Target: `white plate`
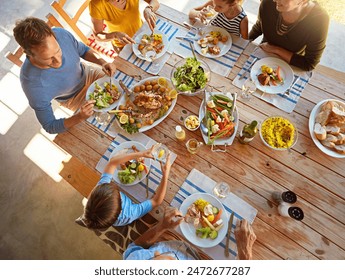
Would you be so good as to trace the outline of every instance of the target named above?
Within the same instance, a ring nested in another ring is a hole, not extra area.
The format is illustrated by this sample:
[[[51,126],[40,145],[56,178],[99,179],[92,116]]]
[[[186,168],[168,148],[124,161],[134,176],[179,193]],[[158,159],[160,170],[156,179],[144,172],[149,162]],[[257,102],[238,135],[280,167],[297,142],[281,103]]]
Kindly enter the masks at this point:
[[[111,79],[112,83],[113,84],[115,85],[120,93],[120,98],[108,107],[107,108],[99,109],[95,107],[94,108],[93,110],[96,112],[106,112],[110,110],[113,110],[118,104],[120,99],[123,92],[118,82],[112,77]],[[108,82],[109,84],[110,78],[109,76],[105,76],[93,82],[89,87],[86,93],[86,100],[90,100],[89,99],[90,94],[94,92],[95,86],[95,82],[97,82],[99,86],[101,86],[103,89],[104,87],[103,83]]]
[[[159,124],[170,114],[174,107],[177,101],[177,98],[176,98],[172,100],[172,103],[165,115],[158,119],[151,125],[147,125],[139,129],[139,132],[144,132],[158,125]],[[133,85],[130,89],[133,90],[135,86],[144,84],[146,82],[144,81],[158,80],[159,77],[150,77],[140,81],[139,83]],[[127,96],[124,94],[120,99],[118,105],[125,105]],[[169,88],[174,89],[170,80],[169,79],[164,77],[169,84]],[[120,127],[122,129],[121,125],[118,119],[119,118],[115,118],[117,123]]]
[[[239,114],[236,106],[234,110],[234,117],[235,127],[234,132],[231,136],[227,138],[217,139],[214,141],[214,145],[232,145],[237,133],[239,122]],[[201,123],[205,115],[205,109],[204,100],[203,100],[199,110],[199,119]],[[200,128],[201,134],[205,143],[206,145],[208,141],[208,136],[203,133],[201,127]],[[210,98],[210,93],[208,92],[206,92],[206,100],[209,100]],[[220,93],[216,92],[218,93],[215,94],[224,95],[227,97],[229,97],[230,96]]]
[[[217,55],[209,54],[211,53],[202,54],[201,50],[201,46],[198,43],[198,41],[194,41],[194,47],[197,52],[201,55],[205,57],[212,58],[220,57],[226,54],[230,49],[232,45],[232,40],[231,36],[225,29],[215,26],[208,26],[203,29],[203,34],[206,34],[204,35],[200,37],[204,39],[205,35],[211,32],[212,31],[219,31],[223,36],[227,36],[228,37],[228,41],[225,43],[219,42],[218,45],[220,48],[220,53]],[[213,47],[213,44],[209,44],[207,45],[212,45]]]
[[[196,235],[196,229],[193,224],[183,222],[179,225],[182,232],[186,239],[198,247],[207,248],[213,247],[219,244],[223,240],[226,235],[228,226],[228,216],[226,211],[223,205],[218,199],[211,195],[207,193],[194,193],[185,199],[182,203],[180,207],[180,212],[181,210],[183,216],[185,216],[187,212],[188,207],[192,204],[198,199],[201,198],[207,201],[214,206],[222,210],[221,218],[224,224],[222,228],[218,232],[217,238],[213,240],[209,238],[203,239]]]
[[[113,151],[110,156],[110,158],[114,157],[115,155],[132,153],[133,152],[132,146],[135,145],[138,150],[142,151],[146,150],[146,147],[142,144],[138,142],[134,141],[128,141],[122,143],[116,147]],[[143,180],[144,180],[147,175],[148,174],[144,171],[142,172],[142,176],[140,179],[136,178],[134,182],[130,184],[124,184],[119,180],[118,173],[121,169],[119,165],[118,167],[113,174],[113,180],[114,178],[115,182],[122,186],[132,186],[137,184]],[[146,166],[148,171],[150,170],[151,164],[151,159],[147,158],[144,158],[144,163]]]
[[[289,89],[294,79],[294,74],[292,68],[284,61],[278,58],[272,57],[266,57],[259,60],[252,66],[250,74],[251,78],[254,82],[257,88],[258,89],[266,93],[273,94],[284,93],[288,89]],[[262,73],[261,68],[262,65],[266,65],[274,69],[280,66],[280,74],[284,81],[283,85],[271,86],[262,86],[258,80],[257,76]]]
[[[321,143],[316,137],[313,131],[314,131],[315,118],[320,111],[322,104],[329,101],[337,102],[338,103],[345,107],[345,103],[338,100],[332,99],[321,100],[318,104],[315,105],[310,114],[309,119],[309,129],[311,137],[315,144],[321,151],[330,156],[336,158],[345,158],[344,154],[337,153],[337,152],[321,144]]]
[[[154,34],[158,34],[162,35],[163,42],[164,46],[162,50],[159,54],[158,53],[154,59],[155,60],[156,60],[163,56],[167,51],[169,46],[169,41],[165,34],[161,32],[157,31],[154,31]],[[146,57],[142,55],[138,48],[139,44],[138,43],[136,44],[132,44],[132,48],[135,55],[139,58],[147,61],[152,62],[152,60],[150,57]],[[148,32],[142,32],[137,35],[136,34],[135,41],[138,42],[141,40],[142,36],[146,34],[149,35],[150,35],[150,31],[146,31]]]

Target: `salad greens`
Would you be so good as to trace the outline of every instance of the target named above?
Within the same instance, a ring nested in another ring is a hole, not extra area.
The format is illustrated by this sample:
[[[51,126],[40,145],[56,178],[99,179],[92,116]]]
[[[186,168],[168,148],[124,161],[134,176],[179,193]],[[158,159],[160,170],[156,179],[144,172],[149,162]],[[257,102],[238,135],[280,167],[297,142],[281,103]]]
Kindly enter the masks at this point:
[[[121,183],[126,184],[130,184],[134,182],[137,177],[139,179],[142,178],[142,173],[145,169],[146,172],[146,169],[143,163],[139,161],[134,161],[134,160],[126,163],[124,169],[118,172],[118,176]]]
[[[185,64],[177,68],[173,75],[172,81],[178,90],[182,92],[188,92],[186,91],[194,92],[205,87],[208,79],[207,75],[204,70],[201,66],[201,62],[193,58],[187,58]]]
[[[106,108],[110,106],[118,97],[116,98],[113,95],[111,91],[114,90],[118,91],[117,90],[116,86],[112,84],[112,89],[110,89],[110,84],[107,82],[104,83],[104,88],[102,88],[96,81],[93,93],[90,94],[89,97],[90,100],[96,100],[95,106],[99,109]]]

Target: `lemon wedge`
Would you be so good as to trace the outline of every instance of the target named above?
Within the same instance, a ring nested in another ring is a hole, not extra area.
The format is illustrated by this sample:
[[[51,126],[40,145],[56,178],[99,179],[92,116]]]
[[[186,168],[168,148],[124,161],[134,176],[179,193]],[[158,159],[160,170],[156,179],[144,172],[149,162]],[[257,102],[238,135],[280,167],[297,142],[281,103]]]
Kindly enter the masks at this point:
[[[163,87],[166,87],[167,83],[167,80],[163,77],[159,77],[157,82],[158,82],[159,85]]]
[[[142,172],[144,169],[143,163],[142,165],[141,163],[138,167],[138,171]]]
[[[158,158],[162,158],[164,156],[165,152],[163,149],[161,150],[160,150],[158,154]]]
[[[176,98],[178,93],[177,92],[175,89],[172,89],[169,93],[168,91],[168,95],[167,93],[168,97],[170,97],[171,99],[175,99]]]
[[[129,118],[128,115],[124,114],[120,117],[119,121],[121,124],[125,124],[128,123]]]

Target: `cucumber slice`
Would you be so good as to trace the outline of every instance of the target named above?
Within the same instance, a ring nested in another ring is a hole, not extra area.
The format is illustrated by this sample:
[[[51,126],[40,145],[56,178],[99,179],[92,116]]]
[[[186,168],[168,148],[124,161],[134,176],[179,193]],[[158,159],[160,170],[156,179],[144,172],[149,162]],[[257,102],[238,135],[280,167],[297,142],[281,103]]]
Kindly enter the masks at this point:
[[[218,214],[219,210],[217,207],[213,206],[212,211],[214,215]]]

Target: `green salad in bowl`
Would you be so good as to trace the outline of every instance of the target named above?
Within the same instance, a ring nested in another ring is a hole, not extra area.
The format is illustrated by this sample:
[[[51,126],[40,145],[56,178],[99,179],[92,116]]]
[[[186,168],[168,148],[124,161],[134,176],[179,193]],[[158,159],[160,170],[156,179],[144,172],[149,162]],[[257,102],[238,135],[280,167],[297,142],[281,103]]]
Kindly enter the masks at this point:
[[[204,61],[196,59],[192,57],[189,57],[180,61],[176,63],[171,73],[171,80],[174,86],[179,93],[193,96],[203,92],[207,84],[210,80],[210,69],[208,65]]]

